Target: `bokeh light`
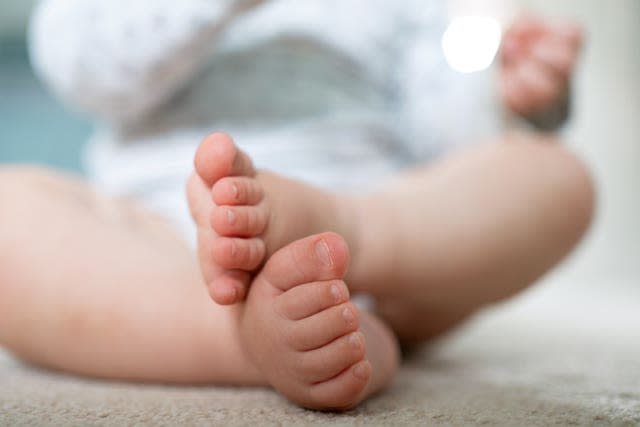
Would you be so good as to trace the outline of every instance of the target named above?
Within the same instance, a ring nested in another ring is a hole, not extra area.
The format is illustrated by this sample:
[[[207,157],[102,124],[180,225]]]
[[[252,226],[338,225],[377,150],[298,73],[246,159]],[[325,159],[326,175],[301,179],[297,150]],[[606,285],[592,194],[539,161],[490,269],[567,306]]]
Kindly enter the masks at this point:
[[[467,73],[481,71],[488,68],[493,61],[499,48],[502,34],[501,26],[496,19],[485,16],[462,16],[453,19],[442,37],[442,48],[448,64],[455,70],[462,73]]]

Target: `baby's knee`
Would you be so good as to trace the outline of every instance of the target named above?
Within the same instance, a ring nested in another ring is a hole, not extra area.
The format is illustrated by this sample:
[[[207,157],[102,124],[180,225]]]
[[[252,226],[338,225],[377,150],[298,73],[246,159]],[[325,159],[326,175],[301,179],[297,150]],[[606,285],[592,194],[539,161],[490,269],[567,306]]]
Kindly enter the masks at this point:
[[[46,219],[41,216],[45,214],[39,201],[51,194],[48,190],[49,185],[54,179],[54,173],[42,168],[27,166],[8,166],[0,168],[0,286],[11,280],[10,274],[12,269],[15,269],[16,259],[23,251],[21,250],[32,238],[37,232],[38,227],[46,227]]]
[[[547,225],[565,239],[575,243],[586,233],[594,217],[596,205],[596,188],[590,169],[585,162],[574,153],[551,137],[547,136],[538,138],[532,137],[515,144],[522,151],[518,157],[522,163],[521,168],[530,170],[538,184],[536,192],[544,194],[540,201],[548,219]]]
[[[555,194],[555,199],[559,205],[557,209],[562,209],[562,213],[569,218],[568,227],[575,238],[579,238],[587,231],[594,217],[596,206],[596,189],[594,180],[590,170],[583,160],[561,145],[554,145],[546,147],[549,151],[548,167],[550,176],[554,178],[550,182]]]
[[[46,191],[54,180],[55,172],[50,172],[43,168],[32,166],[5,166],[0,169],[0,219],[0,237],[2,237],[2,231],[10,226],[16,226],[11,222],[27,209],[27,204],[33,201],[52,193],[51,191]]]
[[[496,144],[490,148],[498,158],[502,159],[502,165],[509,165],[511,171],[515,169],[519,178],[531,184],[530,194],[534,209],[544,218],[546,226],[555,233],[559,234],[555,237],[577,241],[585,234],[593,219],[596,205],[596,189],[589,167],[576,155],[551,136],[539,135],[517,135],[508,137],[506,143]]]
[[[45,182],[48,180],[48,174],[44,169],[28,166],[8,166],[0,168],[0,244],[9,231],[17,227],[16,221],[27,211],[27,203],[31,200],[35,200],[38,193],[44,193]]]
[[[0,167],[0,197],[6,197],[10,195],[22,194],[40,190],[43,187],[54,184],[55,182],[63,180],[65,175],[62,173],[49,168],[32,165],[9,165]]]

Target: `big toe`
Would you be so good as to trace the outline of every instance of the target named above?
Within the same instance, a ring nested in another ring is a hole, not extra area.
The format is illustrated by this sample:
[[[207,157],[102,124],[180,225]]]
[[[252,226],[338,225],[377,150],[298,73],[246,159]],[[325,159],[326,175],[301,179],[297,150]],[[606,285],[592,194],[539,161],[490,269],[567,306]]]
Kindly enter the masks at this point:
[[[294,287],[305,283],[343,278],[348,266],[349,258],[349,251],[346,242],[339,234],[328,232],[307,237],[293,242],[274,253],[263,268],[262,277],[274,287],[284,292]]]
[[[226,176],[254,176],[256,172],[249,156],[238,148],[231,137],[223,133],[213,133],[205,138],[197,150],[194,161],[195,170],[209,188],[217,181]]]

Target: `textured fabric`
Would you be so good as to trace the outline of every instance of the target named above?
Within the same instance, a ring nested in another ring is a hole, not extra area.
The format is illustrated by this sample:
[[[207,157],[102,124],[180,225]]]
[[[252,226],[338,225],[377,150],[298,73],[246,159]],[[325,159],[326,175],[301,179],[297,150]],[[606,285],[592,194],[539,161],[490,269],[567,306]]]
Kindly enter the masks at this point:
[[[111,426],[134,425],[171,426],[175,425],[270,426],[327,425],[331,426],[470,425],[545,426],[555,425],[606,426],[638,426],[640,422],[640,317],[635,304],[637,295],[588,294],[583,283],[563,290],[552,286],[534,289],[523,297],[478,318],[466,327],[429,349],[425,348],[410,357],[389,389],[346,414],[326,414],[299,409],[270,390],[214,387],[181,387],[103,382],[46,372],[21,365],[0,355],[0,425],[107,425]]]
[[[73,104],[115,124],[132,121],[165,99],[194,74],[200,64],[210,52],[209,42],[217,36],[216,31],[231,14],[232,0],[189,0],[179,2],[164,0],[114,0],[107,2],[96,0],[52,0],[41,2],[34,15],[31,30],[31,51],[34,65],[47,82],[64,98]]]

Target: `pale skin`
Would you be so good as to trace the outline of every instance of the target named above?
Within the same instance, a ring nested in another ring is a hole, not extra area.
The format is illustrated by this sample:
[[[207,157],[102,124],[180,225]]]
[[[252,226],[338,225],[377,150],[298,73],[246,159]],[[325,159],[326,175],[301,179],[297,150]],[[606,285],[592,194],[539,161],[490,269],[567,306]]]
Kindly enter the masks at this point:
[[[588,228],[593,212],[594,192],[587,168],[569,152],[541,135],[510,135],[448,156],[433,165],[402,173],[376,193],[349,195],[327,192],[253,167],[251,161],[226,134],[212,134],[204,140],[195,157],[195,171],[186,190],[199,235],[198,259],[163,221],[129,202],[104,197],[76,179],[40,169],[4,168],[0,172],[0,343],[25,360],[56,369],[99,377],[149,381],[272,386],[293,401],[308,408],[338,410],[351,408],[389,383],[399,364],[398,342],[421,343],[446,332],[484,306],[514,294],[537,279],[569,253]],[[363,312],[350,302],[351,293],[369,292],[377,303],[376,313]]]

